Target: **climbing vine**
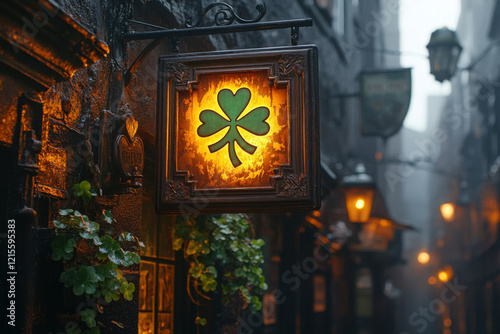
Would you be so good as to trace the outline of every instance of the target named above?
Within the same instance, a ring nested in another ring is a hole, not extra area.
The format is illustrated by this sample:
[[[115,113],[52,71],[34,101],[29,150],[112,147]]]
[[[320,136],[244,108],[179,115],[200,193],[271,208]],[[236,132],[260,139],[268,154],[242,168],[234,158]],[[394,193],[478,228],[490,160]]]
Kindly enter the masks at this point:
[[[114,232],[113,227],[114,219],[111,210],[103,210],[93,219],[86,215],[85,211],[91,204],[92,199],[97,195],[88,181],[83,181],[73,186],[73,195],[76,203],[84,206],[81,211],[74,209],[60,209],[58,218],[53,221],[56,235],[51,245],[52,252],[50,257],[55,261],[63,261],[64,269],[58,280],[67,288],[71,289],[74,295],[94,298],[100,303],[105,304],[117,301],[122,297],[128,301],[132,301],[135,285],[124,277],[121,269],[140,263],[141,259],[137,251],[145,245],[139,239],[128,232]],[[86,329],[82,331],[78,325],[69,328],[66,333],[100,334],[100,329],[96,321],[97,311],[103,312],[100,306],[95,308],[85,308],[79,312],[81,322],[86,325]],[[129,245],[135,251],[124,251]],[[118,322],[114,322],[119,328],[124,326]]]
[[[199,305],[201,298],[210,299],[210,293],[217,290],[221,293],[223,304],[229,304],[236,295],[243,300],[243,309],[248,307],[251,312],[256,312],[261,309],[262,304],[258,297],[268,288],[262,270],[262,265],[264,261],[261,248],[264,244],[263,239],[254,239],[253,230],[247,216],[240,214],[226,214],[218,216],[192,216],[187,219],[180,217],[176,221],[174,231],[174,251],[183,249],[185,257],[190,266],[188,274],[188,292],[193,302]],[[195,323],[205,325],[207,320],[197,316]]]

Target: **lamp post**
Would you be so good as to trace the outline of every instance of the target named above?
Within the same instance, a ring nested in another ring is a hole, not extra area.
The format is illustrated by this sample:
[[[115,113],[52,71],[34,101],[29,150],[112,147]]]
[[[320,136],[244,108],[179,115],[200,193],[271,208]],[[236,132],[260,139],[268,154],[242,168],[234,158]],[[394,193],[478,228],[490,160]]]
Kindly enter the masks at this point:
[[[346,201],[346,206],[349,218],[350,221],[354,223],[366,223],[368,220],[370,215],[375,189],[375,184],[372,177],[367,174],[364,164],[360,163],[356,165],[354,174],[346,176],[342,179],[342,184]]]
[[[445,80],[450,80],[456,72],[458,60],[462,50],[462,47],[459,42],[455,32],[447,28],[442,28],[434,31],[431,35],[431,39],[427,46],[429,53],[429,57],[431,73],[434,75],[437,81],[442,82]]]

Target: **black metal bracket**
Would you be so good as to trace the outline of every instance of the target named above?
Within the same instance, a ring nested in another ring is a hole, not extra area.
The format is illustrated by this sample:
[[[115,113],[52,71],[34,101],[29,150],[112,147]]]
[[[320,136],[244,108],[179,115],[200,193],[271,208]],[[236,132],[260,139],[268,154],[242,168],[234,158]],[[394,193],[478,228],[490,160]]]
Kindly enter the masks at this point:
[[[206,6],[197,22],[193,24],[193,19],[190,17],[185,20],[185,29],[171,29],[142,22],[133,20],[128,20],[128,24],[137,24],[156,29],[156,31],[138,32],[127,32],[122,35],[124,42],[139,40],[152,40],[141,52],[135,59],[127,70],[124,77],[125,85],[129,83],[132,76],[147,55],[166,39],[170,39],[172,52],[176,53],[179,52],[179,42],[181,37],[199,36],[208,35],[245,32],[291,28],[291,45],[297,45],[299,37],[299,27],[309,27],[313,25],[312,18],[289,20],[285,20],[265,22],[258,22],[263,18],[266,13],[266,8],[264,4],[259,4],[255,7],[259,14],[253,19],[244,19],[235,14],[233,7],[226,3],[218,2]],[[212,24],[210,26],[200,27],[208,12],[217,7],[220,7],[214,15]],[[235,21],[240,24],[232,25]]]

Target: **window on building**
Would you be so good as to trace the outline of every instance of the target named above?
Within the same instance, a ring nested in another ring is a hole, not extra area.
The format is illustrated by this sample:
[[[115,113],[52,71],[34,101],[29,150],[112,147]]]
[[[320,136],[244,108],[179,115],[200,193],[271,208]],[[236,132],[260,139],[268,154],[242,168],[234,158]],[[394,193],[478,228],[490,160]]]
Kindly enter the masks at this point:
[[[146,246],[141,255],[139,291],[139,323],[138,334],[173,334],[174,293],[174,252],[172,246],[172,230],[175,216],[160,216],[155,213],[154,202],[154,184],[145,177],[143,192],[142,221],[141,238]],[[154,163],[147,164],[147,160],[145,166],[154,166]]]
[[[345,30],[345,14],[346,10],[345,5],[346,0],[315,0],[316,5],[327,21],[329,21],[331,25],[332,29],[336,34],[340,36],[344,36]]]
[[[343,36],[345,32],[345,0],[334,0],[333,3],[334,3],[332,13],[332,27],[335,33],[340,36]]]

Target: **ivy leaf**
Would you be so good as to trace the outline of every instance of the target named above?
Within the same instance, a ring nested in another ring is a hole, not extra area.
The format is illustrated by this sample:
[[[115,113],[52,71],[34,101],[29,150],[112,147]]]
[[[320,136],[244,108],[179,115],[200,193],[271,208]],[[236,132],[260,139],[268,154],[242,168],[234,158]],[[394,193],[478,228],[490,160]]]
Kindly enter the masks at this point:
[[[265,242],[261,239],[253,239],[251,242],[252,246],[256,247],[254,248],[259,248],[263,246],[264,246]]]
[[[106,277],[105,272],[104,266],[100,265],[94,265],[93,268],[94,266],[95,273],[99,281],[104,281]]]
[[[189,270],[189,274],[194,278],[200,278],[201,275],[205,267],[204,266],[202,263],[196,263],[192,265],[192,266]]]
[[[111,211],[109,210],[103,210],[103,219],[106,223],[111,224],[113,221],[113,215]]]
[[[127,232],[122,232],[119,236],[119,240],[122,241],[132,241],[134,240],[134,236],[131,233]]]
[[[135,285],[132,283],[123,282],[120,286],[120,291],[123,295],[126,300],[131,301],[133,298],[133,293],[135,290]]]
[[[197,253],[197,249],[199,248],[198,244],[193,240],[190,240],[188,243],[186,250],[186,254],[188,255],[192,255],[196,253]]]
[[[92,328],[96,326],[96,323],[95,318],[97,314],[97,312],[93,309],[86,309],[82,311],[81,312],[81,320],[85,322],[89,328]]]
[[[136,253],[131,252],[129,253],[132,260],[134,264],[138,264],[142,261],[141,260],[140,256]]]
[[[211,266],[210,266],[206,268],[207,272],[212,274],[212,275],[215,279],[217,276],[217,271],[215,267]]]
[[[203,274],[200,278],[202,284],[202,289],[207,292],[211,291],[215,291],[215,290],[217,286],[217,283],[212,277],[208,278],[208,276],[205,280],[201,279],[204,275]]]
[[[70,322],[66,327],[66,334],[81,334],[82,332],[78,325],[78,324]]]
[[[184,240],[181,238],[175,238],[173,242],[173,249],[176,251],[180,250],[182,248],[183,242]]]
[[[99,237],[97,235],[93,237],[93,239],[94,245],[98,246],[102,245],[102,243]]]
[[[66,288],[67,288],[73,285],[77,282],[76,274],[76,270],[73,268],[69,268],[61,273],[59,280],[62,284],[63,282]]]
[[[73,256],[73,249],[75,245],[75,239],[71,238],[67,240],[63,235],[58,235],[51,244],[52,252],[51,257],[54,261],[58,261],[62,258],[65,260],[70,260]]]
[[[88,329],[83,332],[83,334],[100,334],[101,332],[98,326],[94,326],[96,327],[90,328]]]
[[[103,253],[110,253],[115,251],[120,250],[120,245],[118,241],[114,240],[111,236],[107,235],[105,235],[100,238],[100,240],[102,243],[99,247],[99,251]]]
[[[53,223],[55,227],[59,229],[63,229],[67,227],[67,225],[57,220],[54,220]]]
[[[61,209],[60,208],[59,213],[62,216],[66,216],[74,212],[74,210],[72,209]]]
[[[205,326],[207,324],[207,320],[206,318],[202,318],[198,316],[197,316],[195,320],[195,324],[200,324],[198,325]]]
[[[93,191],[91,191],[91,184],[87,181],[81,181],[83,182],[78,183],[73,186],[73,195],[76,197],[82,197],[82,198],[85,202],[89,202],[92,198],[93,196],[97,196],[97,194]]]
[[[107,289],[111,292],[117,292],[120,287],[120,285],[118,279],[117,279],[113,277],[113,278],[106,279],[106,281],[105,285]]]

